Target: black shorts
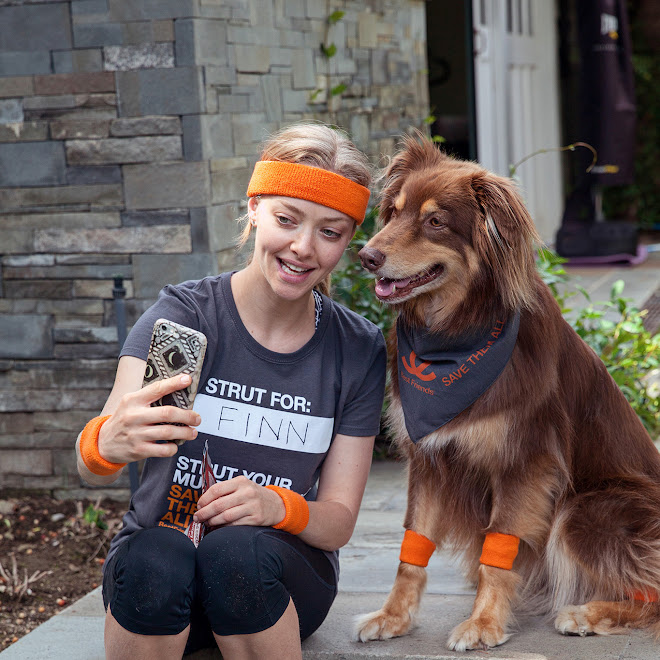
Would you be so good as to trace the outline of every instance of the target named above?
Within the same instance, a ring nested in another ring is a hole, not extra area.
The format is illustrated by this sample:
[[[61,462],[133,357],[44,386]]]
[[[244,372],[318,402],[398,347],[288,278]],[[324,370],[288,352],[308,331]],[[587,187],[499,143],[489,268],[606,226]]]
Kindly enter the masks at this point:
[[[268,527],[231,526],[218,529],[204,536],[198,548],[181,532],[165,527],[140,530],[122,543],[104,570],[103,589],[104,603],[120,626],[133,633],[148,635],[169,635],[181,633],[190,623],[191,627],[186,653],[215,644],[211,631],[218,635],[251,634],[265,630],[278,622],[292,598],[299,617],[301,640],[311,635],[323,622],[337,593],[337,580],[331,563],[323,551],[309,546],[294,535]]]

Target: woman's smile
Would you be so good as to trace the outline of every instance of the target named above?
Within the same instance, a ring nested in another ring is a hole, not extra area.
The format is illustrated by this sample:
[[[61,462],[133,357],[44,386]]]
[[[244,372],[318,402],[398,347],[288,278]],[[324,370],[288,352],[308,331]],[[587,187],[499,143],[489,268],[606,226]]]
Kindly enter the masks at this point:
[[[296,277],[302,279],[308,275],[313,269],[313,268],[298,265],[291,261],[278,258],[278,261],[284,273],[284,274]]]

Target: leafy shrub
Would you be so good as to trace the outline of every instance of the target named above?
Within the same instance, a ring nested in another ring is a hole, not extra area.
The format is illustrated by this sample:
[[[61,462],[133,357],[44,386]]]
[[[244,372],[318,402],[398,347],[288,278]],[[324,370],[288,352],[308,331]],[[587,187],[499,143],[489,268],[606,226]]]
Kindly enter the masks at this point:
[[[385,333],[391,327],[394,317],[391,307],[380,302],[374,294],[374,277],[367,270],[362,267],[358,254],[361,248],[365,246],[375,229],[375,220],[378,214],[378,210],[375,206],[368,213],[363,224],[358,228],[344,258],[344,265],[333,272],[333,297],[347,307],[357,312],[374,323]]]
[[[571,286],[569,277],[562,265],[566,260],[548,250],[541,250],[537,264],[541,276],[551,289],[565,317],[579,335],[596,353],[603,361],[608,371],[637,414],[652,438],[660,437],[660,392],[658,386],[649,381],[649,374],[660,367],[660,333],[653,335],[644,328],[643,322],[645,314],[632,304],[631,298],[623,298],[624,280],[617,280],[612,287],[609,301],[592,302],[588,293],[580,287]],[[569,306],[570,300],[579,291],[586,299],[588,304],[573,308]]]

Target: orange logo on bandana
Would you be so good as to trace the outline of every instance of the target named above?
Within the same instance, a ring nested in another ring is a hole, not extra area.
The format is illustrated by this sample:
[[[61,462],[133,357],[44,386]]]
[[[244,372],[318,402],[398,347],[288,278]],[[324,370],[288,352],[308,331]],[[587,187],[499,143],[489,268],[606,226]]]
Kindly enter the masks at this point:
[[[417,357],[414,351],[411,351],[410,356],[410,365],[404,356],[401,358],[404,366],[408,372],[423,381],[430,381],[436,379],[436,374],[432,372],[428,374],[423,373],[426,368],[430,366],[431,362],[421,361],[418,366],[416,363]]]

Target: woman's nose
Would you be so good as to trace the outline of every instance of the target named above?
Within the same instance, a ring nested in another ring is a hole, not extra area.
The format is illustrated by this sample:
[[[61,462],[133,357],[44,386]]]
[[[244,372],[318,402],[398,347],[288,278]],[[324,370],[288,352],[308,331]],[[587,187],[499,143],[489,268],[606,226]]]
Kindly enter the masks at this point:
[[[295,236],[291,246],[292,251],[301,256],[306,255],[310,255],[314,249],[312,232],[301,231]]]

